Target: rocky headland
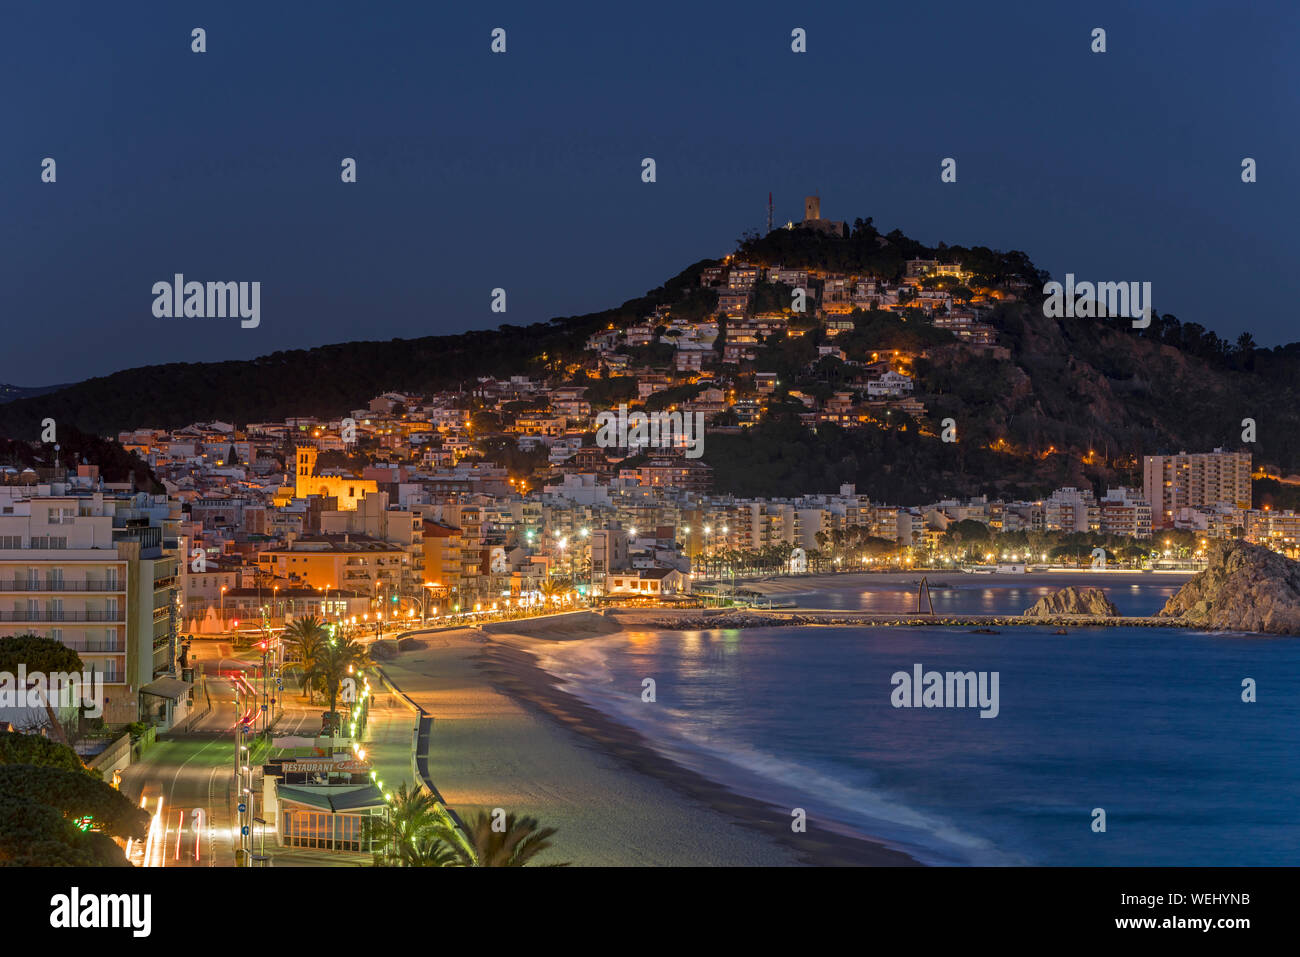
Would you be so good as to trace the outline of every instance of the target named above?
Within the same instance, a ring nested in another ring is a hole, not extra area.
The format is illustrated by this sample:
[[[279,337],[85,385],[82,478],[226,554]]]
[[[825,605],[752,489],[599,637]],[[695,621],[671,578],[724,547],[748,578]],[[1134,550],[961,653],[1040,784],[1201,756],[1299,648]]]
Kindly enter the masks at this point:
[[[1300,634],[1300,564],[1263,547],[1240,541],[1219,540],[1210,545],[1208,568],[1189,580],[1166,604],[1159,614],[1163,617],[1177,617],[1194,627],[1216,630],[1246,631],[1273,634]]]

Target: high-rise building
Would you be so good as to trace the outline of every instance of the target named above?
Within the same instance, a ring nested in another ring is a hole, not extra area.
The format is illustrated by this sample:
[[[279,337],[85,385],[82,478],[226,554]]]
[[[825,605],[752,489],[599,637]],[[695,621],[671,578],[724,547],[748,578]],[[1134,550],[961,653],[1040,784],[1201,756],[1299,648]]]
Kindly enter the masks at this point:
[[[88,492],[59,484],[0,489],[0,635],[34,634],[58,641],[80,654],[85,670],[97,672],[104,684],[104,721],[109,725],[160,719],[165,726],[186,710],[190,689],[176,678],[175,598],[177,582],[176,533],[180,504],[152,494],[116,495],[100,491]]]
[[[1177,510],[1189,507],[1213,507],[1223,502],[1244,510],[1251,507],[1251,454],[1215,450],[1210,453],[1180,453],[1176,455],[1144,457],[1144,495],[1151,507],[1153,527],[1170,528]]]

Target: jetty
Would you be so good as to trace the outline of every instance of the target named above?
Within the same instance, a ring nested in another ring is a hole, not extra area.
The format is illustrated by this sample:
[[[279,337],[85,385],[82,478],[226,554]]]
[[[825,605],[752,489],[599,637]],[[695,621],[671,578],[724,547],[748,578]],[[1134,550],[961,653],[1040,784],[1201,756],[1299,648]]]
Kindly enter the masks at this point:
[[[1076,615],[1034,616],[1003,614],[936,615],[909,613],[860,613],[804,611],[793,613],[758,613],[723,609],[713,613],[668,616],[645,624],[666,630],[704,630],[802,626],[915,627],[967,627],[971,628],[1044,627],[1121,627],[1186,628],[1194,626],[1183,618],[1151,616],[1110,616]]]

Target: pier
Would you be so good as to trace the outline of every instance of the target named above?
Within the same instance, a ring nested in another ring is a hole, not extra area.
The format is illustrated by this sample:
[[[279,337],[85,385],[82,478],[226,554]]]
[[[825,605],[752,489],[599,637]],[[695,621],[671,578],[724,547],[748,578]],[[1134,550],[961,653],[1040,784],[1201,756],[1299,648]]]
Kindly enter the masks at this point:
[[[910,613],[848,613],[840,611],[803,611],[796,613],[770,613],[756,614],[752,612],[721,610],[710,614],[667,617],[655,623],[656,627],[675,630],[698,630],[798,626],[920,627],[964,627],[990,629],[1032,626],[1060,628],[1111,627],[1138,627],[1187,628],[1192,626],[1182,618],[1150,616],[1113,616],[1061,615],[1038,617],[1019,615],[937,615]]]

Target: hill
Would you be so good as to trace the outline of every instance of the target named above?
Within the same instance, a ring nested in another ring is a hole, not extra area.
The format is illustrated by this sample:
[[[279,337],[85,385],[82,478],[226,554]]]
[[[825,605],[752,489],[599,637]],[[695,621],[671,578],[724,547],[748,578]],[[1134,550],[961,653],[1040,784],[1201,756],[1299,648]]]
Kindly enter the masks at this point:
[[[783,384],[759,426],[728,434],[710,432],[704,453],[719,490],[745,495],[783,495],[832,490],[849,481],[876,497],[906,505],[955,494],[1040,495],[1059,486],[1141,485],[1141,455],[1221,447],[1251,451],[1256,463],[1280,475],[1300,471],[1300,343],[1262,350],[1246,334],[1229,343],[1200,324],[1157,312],[1148,328],[1136,331],[1127,319],[1056,319],[1043,316],[1042,274],[1024,252],[919,243],[896,231],[881,235],[870,220],[858,220],[843,238],[797,228],[741,238],[734,257],[741,261],[899,278],[909,258],[961,263],[969,286],[996,306],[982,319],[994,328],[999,351],[977,351],[922,318],[919,312],[854,312],[853,327],[833,339],[850,361],[818,356],[817,347],[832,341],[816,324],[800,337],[775,335],[762,342],[755,363],[727,373],[739,388],[752,386],[754,371],[778,371]],[[657,306],[672,306],[674,314],[698,317],[710,313],[715,293],[700,288],[701,272],[720,261],[703,259],[643,296],[603,312],[452,336],[340,344],[273,354],[242,362],[170,364],[132,369],[0,405],[0,435],[33,441],[45,416],[101,436],[140,426],[176,427],[203,420],[260,421],[295,415],[339,416],[387,390],[427,392],[466,387],[476,376],[526,374],[590,383],[589,396],[598,409],[628,398],[627,380],[596,378],[596,359],[582,348],[592,332],[641,322]],[[854,429],[822,423],[811,433],[797,417],[807,411],[789,393],[824,398],[845,387],[874,350],[906,350],[924,416],[896,413]],[[653,345],[623,349],[639,361],[662,366],[672,347]],[[1296,489],[1267,479],[1259,489],[1262,500],[1294,503]],[[943,420],[952,419],[959,442],[940,441]],[[1243,443],[1244,419],[1255,420],[1256,442]]]
[[[10,384],[0,383],[0,403],[22,398],[47,394],[68,387],[64,384],[35,387],[27,387]]]
[[[495,330],[471,331],[459,335],[342,343],[301,350],[281,351],[250,360],[201,363],[173,363],[135,368],[80,382],[37,397],[27,397],[0,403],[0,437],[35,441],[46,416],[88,432],[112,436],[125,429],[141,427],[174,428],[200,421],[228,421],[243,424],[300,415],[338,416],[365,404],[371,397],[393,389],[424,393],[471,384],[477,376],[522,374],[551,375],[580,354],[586,335],[611,323],[626,325],[660,304],[678,299],[688,288],[698,285],[698,274],[709,261],[698,263],[654,290],[611,310],[524,326],[504,325]]]

